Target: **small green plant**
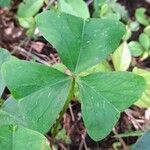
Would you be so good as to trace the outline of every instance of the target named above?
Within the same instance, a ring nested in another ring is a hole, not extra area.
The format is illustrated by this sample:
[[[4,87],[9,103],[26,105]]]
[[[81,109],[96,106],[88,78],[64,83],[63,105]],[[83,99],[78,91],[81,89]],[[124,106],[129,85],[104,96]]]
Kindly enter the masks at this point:
[[[145,14],[146,10],[145,8],[138,8],[137,10],[136,8],[135,16],[136,20],[141,24],[144,26],[148,26],[149,25],[149,21],[150,21],[147,15]]]
[[[52,7],[53,6],[49,7],[51,6],[48,7],[46,0],[22,0],[24,1],[20,3],[18,7],[17,15],[17,19],[18,19],[20,25],[27,30],[26,34],[28,35],[26,36],[33,36],[34,32],[36,28],[35,21],[35,16],[39,11],[43,7],[44,3],[47,4],[47,8],[46,9],[51,9],[49,8],[55,9],[61,12],[63,12],[77,16],[83,18],[89,18],[90,14],[89,13],[88,7],[84,1],[82,0],[72,0],[68,1],[64,0],[58,0],[56,6]],[[46,10],[44,9],[43,9],[44,12]]]
[[[145,8],[138,8],[137,10],[136,8],[135,16],[136,20],[135,22],[131,22],[130,26],[131,30],[136,31],[138,31],[140,26],[140,25],[144,26],[144,30],[143,31],[139,36],[139,37],[138,41],[130,41],[129,44],[129,48],[131,52],[131,55],[135,57],[140,57],[142,61],[143,60],[149,56],[150,54],[150,21],[147,15],[145,14],[146,10]]]
[[[60,121],[68,106],[75,94],[75,87],[77,87],[81,104],[82,114],[83,120],[88,133],[93,140],[97,141],[102,139],[108,135],[117,122],[120,116],[120,112],[126,109],[140,98],[142,93],[145,89],[145,82],[144,78],[135,74],[127,72],[105,72],[92,73],[85,76],[82,72],[105,60],[118,46],[125,32],[125,28],[123,24],[116,20],[102,19],[86,19],[67,14],[62,12],[52,11],[46,11],[36,16],[36,23],[39,30],[48,41],[56,48],[63,63],[68,69],[68,75],[56,69],[33,62],[21,61],[13,58],[3,64],[2,69],[2,74],[5,82],[15,100],[11,99],[2,106],[1,111],[7,115],[0,118],[1,125],[6,124],[20,125],[39,132],[43,134],[47,133],[51,128],[52,140],[57,134]],[[13,108],[9,106],[13,104]]]
[[[27,29],[26,35],[27,34],[28,36],[32,36],[34,32],[36,27],[35,24],[35,20],[34,18],[35,16],[42,7],[44,5],[44,1],[46,0],[22,0],[24,1],[20,3],[18,9],[17,14],[17,18],[20,24],[20,25],[26,29]]]
[[[137,57],[143,57],[140,59],[144,59],[147,58],[150,54],[150,26],[146,26],[148,27],[145,27],[144,32],[139,35],[139,37],[138,41],[133,41],[129,42],[129,48],[131,52],[131,55]]]
[[[115,0],[94,0],[94,10],[93,17],[109,18],[112,19],[118,20],[122,20],[126,22],[127,22],[129,18],[128,13],[124,6],[123,6],[120,4]]]

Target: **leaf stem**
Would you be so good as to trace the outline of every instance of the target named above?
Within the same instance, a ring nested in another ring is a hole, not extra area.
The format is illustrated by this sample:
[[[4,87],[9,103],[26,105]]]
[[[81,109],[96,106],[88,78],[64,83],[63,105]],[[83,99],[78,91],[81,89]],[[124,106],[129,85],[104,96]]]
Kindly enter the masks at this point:
[[[72,99],[74,95],[75,82],[75,78],[73,78],[73,79],[70,91],[65,104],[62,111],[61,111],[58,119],[57,119],[55,124],[53,128],[52,135],[52,139],[51,144],[55,143],[54,142],[54,139],[58,132],[58,127],[60,122],[63,117],[63,116],[68,108],[71,100],[72,100]]]

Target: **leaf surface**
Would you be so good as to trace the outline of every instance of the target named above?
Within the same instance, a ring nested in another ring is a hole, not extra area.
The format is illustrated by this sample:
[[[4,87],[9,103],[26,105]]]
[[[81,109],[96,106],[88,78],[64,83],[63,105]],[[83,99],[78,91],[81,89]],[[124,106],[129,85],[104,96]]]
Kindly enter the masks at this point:
[[[17,124],[22,125],[26,125],[25,120],[24,122],[23,116],[20,109],[19,108],[18,102],[11,97],[7,99],[0,108],[0,126],[5,125],[11,125],[9,124],[13,125]]]
[[[38,131],[42,133],[46,133],[54,123],[63,107],[68,97],[71,86],[72,81],[71,77],[68,76],[53,68],[32,62],[13,60],[14,61],[9,61],[3,65],[3,75],[7,85],[11,92],[14,98],[18,100],[19,109],[20,109],[26,124],[26,126],[30,128]]]
[[[8,51],[4,49],[0,48],[0,98],[2,94],[5,87],[5,84],[3,78],[2,80],[1,68],[2,64],[10,59],[10,55]]]
[[[148,35],[145,33],[141,33],[139,37],[139,41],[142,46],[143,46],[145,50],[149,51],[150,47],[150,40],[149,35]]]
[[[112,58],[113,64],[116,71],[125,71],[129,68],[131,61],[131,55],[130,51],[126,42],[125,42],[123,43],[122,43],[118,49],[113,53]]]
[[[144,50],[142,46],[139,42],[135,41],[130,41],[132,42],[129,42],[128,46],[130,50],[132,56],[137,57],[141,56],[142,55]]]
[[[93,139],[97,141],[104,138],[107,134],[108,135],[116,123],[118,121],[120,112],[127,108],[135,102],[141,95],[145,88],[145,81],[142,77],[126,72],[115,72],[111,73],[97,73],[82,77],[78,80],[80,95],[82,107],[82,114],[84,122],[89,134]]]
[[[28,150],[26,149],[35,150],[50,150],[49,144],[46,138],[41,134],[35,131],[25,128],[21,126],[12,126],[9,125],[5,126],[1,126],[0,129],[0,149],[11,150]]]
[[[85,20],[81,18],[67,14],[53,11],[48,11],[37,15],[36,20],[37,26],[40,31],[43,35],[57,50],[62,61],[68,68],[69,69],[76,74],[81,72],[88,68],[93,66],[99,63],[103,60],[112,52],[117,48],[120,41],[125,31],[124,25],[117,21],[104,19],[93,19],[95,18]]]
[[[138,68],[134,68],[133,71],[134,73],[139,75],[145,78],[146,82],[146,89],[143,93],[142,97],[134,104],[138,106],[140,106],[138,107],[149,108],[150,106],[150,71],[145,70]]]
[[[23,2],[19,5],[18,12],[17,13],[18,17],[24,18],[29,17],[33,17],[39,10],[43,5],[44,1],[45,0],[23,0]]]
[[[146,13],[145,15],[146,9],[144,8],[138,8],[137,10],[136,8],[135,16],[137,21],[141,24],[145,26],[148,26],[149,24],[148,17],[147,19]]]
[[[89,12],[87,4],[82,0],[59,0],[59,5],[58,3],[59,9],[60,11],[70,14],[86,19],[90,17],[89,14]]]

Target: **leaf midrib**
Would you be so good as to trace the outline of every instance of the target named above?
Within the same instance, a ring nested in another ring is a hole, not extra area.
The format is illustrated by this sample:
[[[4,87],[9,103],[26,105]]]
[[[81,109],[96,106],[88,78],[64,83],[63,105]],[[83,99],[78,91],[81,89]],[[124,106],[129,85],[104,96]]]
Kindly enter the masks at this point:
[[[81,41],[79,51],[78,57],[75,68],[75,74],[78,68],[79,63],[81,55],[82,48],[83,44],[84,32],[85,28],[86,20],[83,20],[83,25],[82,30]]]
[[[98,115],[97,114],[97,113],[95,109],[94,110],[94,105],[92,100],[90,98],[90,105],[91,103],[93,108],[94,114]],[[85,91],[83,86],[81,85],[79,86],[81,86],[83,91]],[[87,94],[91,96],[90,93],[87,92]],[[97,127],[98,125],[98,121],[96,121]],[[98,120],[97,116],[95,120]],[[83,105],[82,107],[84,107]]]

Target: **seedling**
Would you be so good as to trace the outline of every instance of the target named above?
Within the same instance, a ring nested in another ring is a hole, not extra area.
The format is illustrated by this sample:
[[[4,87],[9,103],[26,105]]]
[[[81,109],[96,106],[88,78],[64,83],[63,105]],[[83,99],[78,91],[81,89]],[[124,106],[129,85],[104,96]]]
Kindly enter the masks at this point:
[[[26,34],[29,36],[32,36],[35,30],[35,20],[34,18],[35,16],[42,7],[44,4],[44,0],[22,0],[24,1],[20,3],[18,9],[17,14],[17,18],[19,22],[20,25],[26,29],[27,29],[27,30]]]
[[[75,89],[75,85],[77,85],[81,104],[82,114],[83,120],[88,133],[93,140],[97,141],[106,137],[111,131],[117,122],[120,116],[120,113],[134,103],[138,99],[140,98],[142,93],[145,89],[145,81],[143,77],[128,72],[92,73],[86,76],[81,76],[81,73],[106,59],[118,46],[125,31],[124,25],[118,21],[105,19],[86,19],[55,11],[47,11],[36,16],[36,23],[39,30],[43,35],[57,50],[63,64],[67,67],[70,72],[69,75],[51,67],[46,66],[34,62],[22,61],[15,59],[8,60],[2,67],[2,71],[3,77],[7,86],[11,92],[12,96],[16,99],[14,105],[16,107],[15,112],[18,111],[17,115],[13,110],[11,110],[7,107],[2,109],[9,114],[13,114],[10,123],[13,124],[20,124],[26,127],[44,134],[48,132],[51,127],[52,137],[54,137],[57,133],[57,129],[61,119],[74,95]]]
[[[123,6],[116,1],[117,0],[94,0],[94,11],[93,15],[94,17],[109,18],[117,20],[122,20],[126,22],[127,22],[129,18],[128,13],[124,6]]]
[[[129,42],[129,45],[128,43],[132,56],[137,57],[141,57],[141,60],[143,60],[147,58],[150,54],[150,26],[146,26],[148,27],[145,27],[144,32],[139,35],[139,37],[138,41],[133,41]]]

